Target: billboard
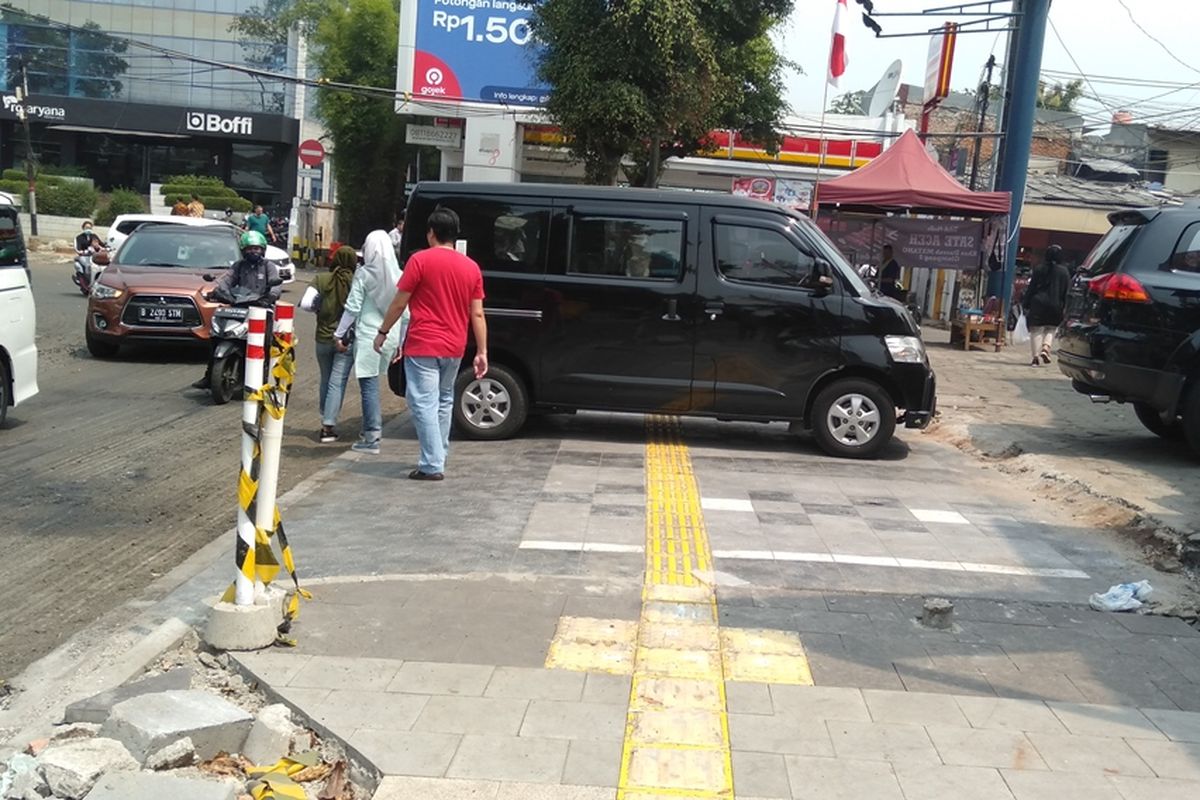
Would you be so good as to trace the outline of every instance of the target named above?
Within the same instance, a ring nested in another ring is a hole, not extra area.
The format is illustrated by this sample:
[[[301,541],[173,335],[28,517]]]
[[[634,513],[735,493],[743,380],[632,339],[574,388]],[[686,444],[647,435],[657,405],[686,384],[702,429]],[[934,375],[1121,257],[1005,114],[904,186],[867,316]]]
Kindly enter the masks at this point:
[[[813,182],[759,177],[757,178],[734,178],[732,182],[732,194],[773,203],[797,210],[809,210],[813,189]]]
[[[402,4],[397,90],[410,96],[413,102],[493,105],[532,108],[544,105],[549,91],[536,80],[534,61],[535,45],[529,23],[532,4],[518,0],[414,0]]]

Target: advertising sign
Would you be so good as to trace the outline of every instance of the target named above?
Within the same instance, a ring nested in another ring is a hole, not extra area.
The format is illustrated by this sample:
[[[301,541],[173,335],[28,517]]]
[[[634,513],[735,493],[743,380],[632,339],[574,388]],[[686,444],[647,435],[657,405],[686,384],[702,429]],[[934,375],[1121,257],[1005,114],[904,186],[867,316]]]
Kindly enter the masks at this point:
[[[928,218],[880,218],[835,214],[821,216],[817,222],[847,259],[856,265],[867,263],[879,265],[882,246],[891,243],[896,258],[903,267],[973,271],[979,268],[984,250],[982,222]]]
[[[530,3],[519,0],[415,0],[402,6],[402,12],[409,16],[402,21],[400,45],[400,90],[410,93],[414,101],[442,101],[538,108],[546,102],[548,91],[537,83],[533,58],[535,45],[529,23]]]
[[[931,39],[927,63],[927,70],[923,101],[925,105],[938,102],[949,95],[954,53],[958,28],[957,24],[946,22],[942,34],[934,34]]]
[[[813,190],[813,182],[799,181],[758,177],[760,178],[733,178],[732,194],[773,203],[796,210],[807,210],[810,206]]]
[[[462,127],[450,127],[409,124],[406,127],[406,143],[410,144],[441,147],[455,149],[462,147]]]

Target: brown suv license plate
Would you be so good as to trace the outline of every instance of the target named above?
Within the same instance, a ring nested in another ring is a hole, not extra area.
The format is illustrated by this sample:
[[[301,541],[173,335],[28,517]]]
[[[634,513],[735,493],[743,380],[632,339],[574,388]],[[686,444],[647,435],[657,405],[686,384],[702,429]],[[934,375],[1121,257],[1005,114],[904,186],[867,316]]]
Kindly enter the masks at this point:
[[[183,308],[161,307],[139,307],[138,312],[139,321],[150,322],[173,322],[182,321],[183,317]]]

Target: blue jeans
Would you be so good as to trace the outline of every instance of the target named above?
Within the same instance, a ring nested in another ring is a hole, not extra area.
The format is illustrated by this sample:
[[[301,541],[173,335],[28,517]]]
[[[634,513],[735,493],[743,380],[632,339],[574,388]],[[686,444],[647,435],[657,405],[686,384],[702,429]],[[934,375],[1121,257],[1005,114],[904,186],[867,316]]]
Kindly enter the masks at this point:
[[[318,364],[320,377],[319,390],[319,412],[324,420],[325,405],[335,359],[339,355],[333,342],[316,341],[315,346],[315,352]],[[344,370],[339,381],[340,391],[337,402],[332,415],[335,420],[340,409],[341,401],[349,374],[349,370]]]
[[[406,400],[413,417],[418,439],[420,454],[417,470],[429,474],[443,473],[449,446],[450,423],[454,396],[454,385],[459,369],[460,359],[444,357],[405,357]]]
[[[334,353],[328,387],[322,414],[322,424],[331,427],[335,425],[342,406],[346,386],[350,375],[355,369],[353,347],[347,353]],[[358,379],[362,404],[362,438],[367,441],[374,441],[380,439],[382,423],[378,376]]]

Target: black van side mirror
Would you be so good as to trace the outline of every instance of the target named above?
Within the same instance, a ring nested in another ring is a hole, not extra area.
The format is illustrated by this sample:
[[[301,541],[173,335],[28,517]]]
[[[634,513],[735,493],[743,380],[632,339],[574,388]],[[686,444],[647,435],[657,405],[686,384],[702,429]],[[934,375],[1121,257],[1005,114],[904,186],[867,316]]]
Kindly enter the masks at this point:
[[[834,285],[832,265],[826,260],[817,258],[814,262],[812,269],[809,274],[802,282],[802,287],[821,293],[829,292]]]

